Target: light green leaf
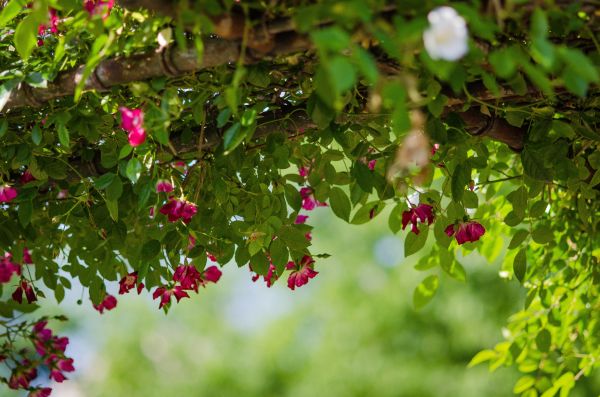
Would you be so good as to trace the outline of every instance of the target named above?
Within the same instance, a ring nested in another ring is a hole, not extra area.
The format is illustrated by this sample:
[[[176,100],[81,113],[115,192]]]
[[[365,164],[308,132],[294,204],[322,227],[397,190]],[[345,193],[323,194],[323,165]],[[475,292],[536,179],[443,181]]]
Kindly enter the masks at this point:
[[[329,193],[329,199],[331,207],[336,216],[346,221],[350,221],[349,220],[351,209],[351,204],[349,199],[345,192],[341,189],[337,187],[333,187]]]
[[[416,309],[419,309],[423,307],[432,300],[439,286],[439,279],[437,275],[431,275],[426,278],[418,285],[414,291],[413,298],[413,302]]]

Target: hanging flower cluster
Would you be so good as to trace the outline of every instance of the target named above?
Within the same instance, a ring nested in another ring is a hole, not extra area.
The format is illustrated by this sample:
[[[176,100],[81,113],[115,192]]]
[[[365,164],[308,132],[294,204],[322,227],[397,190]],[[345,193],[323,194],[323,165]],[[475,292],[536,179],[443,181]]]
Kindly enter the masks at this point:
[[[43,36],[44,37],[49,29],[50,34],[58,34],[58,26],[59,20],[57,10],[49,7],[49,25],[43,24],[38,25],[38,34],[40,37],[37,42],[38,47],[44,44]]]
[[[92,16],[97,15],[101,15],[103,19],[106,19],[110,14],[111,9],[114,7],[115,0],[84,0],[84,9]]]
[[[300,193],[302,200],[302,208],[306,210],[310,211],[317,207],[327,206],[327,204],[319,201],[315,198],[313,193],[313,189],[309,187],[303,187],[300,189]]]
[[[310,256],[304,255],[299,264],[291,261],[286,265],[286,270],[292,270],[292,273],[289,275],[287,284],[290,289],[293,290],[297,287],[300,287],[308,283],[309,280],[315,277],[318,273],[313,268],[315,263],[314,259]]]
[[[168,202],[161,207],[160,212],[168,217],[169,222],[175,222],[180,219],[186,224],[190,222],[192,217],[197,213],[197,208],[196,204],[190,202],[183,199],[177,199],[171,197]]]
[[[270,288],[275,282],[278,278],[275,266],[270,262],[268,271],[266,275],[262,276],[268,288]],[[252,281],[255,282],[260,279],[261,275],[257,273],[252,277]]]
[[[204,286],[210,282],[216,283],[220,280],[222,273],[216,266],[210,266],[201,273],[192,265],[179,265],[175,271],[173,276],[174,286],[170,288],[163,286],[156,289],[153,294],[153,299],[157,299],[160,297],[159,309],[171,303],[170,302],[173,295],[178,303],[182,298],[189,298],[187,291],[192,290],[197,293],[199,286]]]
[[[6,203],[10,202],[17,197],[18,193],[16,189],[15,188],[5,184],[5,185],[0,186],[0,203]]]
[[[141,109],[130,109],[126,107],[120,107],[119,110],[121,114],[122,121],[121,122],[121,128],[128,132],[128,140],[130,145],[134,147],[138,146],[144,143],[146,139],[146,132],[143,126],[144,114]]]
[[[119,281],[119,293],[120,295],[128,293],[131,289],[136,288],[139,295],[144,287],[144,284],[138,282],[138,272],[136,271],[128,274]]]
[[[446,227],[445,232],[449,237],[454,236],[458,244],[461,245],[467,242],[475,242],[479,240],[481,236],[485,235],[485,228],[479,223],[475,221],[468,221],[464,222],[461,222],[457,224],[452,224]]]
[[[104,310],[109,311],[117,307],[117,300],[113,295],[107,294],[101,303],[97,305],[93,305],[94,308],[102,314],[103,314]]]
[[[423,223],[427,222],[428,226],[432,224],[435,218],[434,210],[432,206],[427,204],[420,204],[417,206],[412,206],[409,210],[402,212],[402,229],[403,231],[410,222],[411,226],[411,231],[416,234],[419,234],[418,223],[419,222]]]

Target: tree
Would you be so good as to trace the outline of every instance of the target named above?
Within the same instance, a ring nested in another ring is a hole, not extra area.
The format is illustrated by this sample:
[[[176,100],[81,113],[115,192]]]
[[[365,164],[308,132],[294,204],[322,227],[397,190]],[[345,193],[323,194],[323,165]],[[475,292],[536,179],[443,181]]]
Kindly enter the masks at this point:
[[[0,264],[4,339],[0,355],[13,372],[3,382],[41,397],[51,391],[31,385],[39,365],[48,366],[52,379],[61,382],[74,364],[64,353],[68,341],[51,333],[46,318],[22,320],[19,313],[33,313],[45,287],[60,302],[75,279],[87,289],[90,301],[100,313],[116,308],[117,298],[106,291],[106,282],[119,281],[121,293],[151,293],[163,310],[220,278],[219,267],[230,262],[249,267],[269,286],[284,276],[291,290],[317,281],[321,256],[311,252],[309,212],[316,206],[328,205],[336,216],[355,225],[368,222],[390,206],[390,230],[405,234],[405,256],[423,250],[429,238],[436,242],[418,267],[430,273],[413,293],[417,309],[434,298],[441,272],[462,280],[466,274],[456,254],[476,251],[491,261],[504,254],[502,277],[518,279],[529,292],[523,310],[509,319],[506,341],[473,357],[473,364],[489,361],[491,368],[516,364],[524,374],[514,389],[526,396],[567,395],[577,380],[597,369],[600,357],[598,244],[600,165],[598,122],[598,12],[594,1],[538,3],[507,1],[462,2],[435,9],[437,2],[333,1],[234,1],[104,0],[9,0],[1,10],[0,163],[0,245],[6,253]]]

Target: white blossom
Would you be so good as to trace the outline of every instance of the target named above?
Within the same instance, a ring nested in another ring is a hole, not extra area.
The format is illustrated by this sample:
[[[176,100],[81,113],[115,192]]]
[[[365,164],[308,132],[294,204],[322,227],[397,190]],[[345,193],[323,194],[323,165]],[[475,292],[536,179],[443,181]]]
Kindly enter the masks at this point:
[[[441,59],[449,61],[456,61],[466,54],[468,50],[468,31],[466,25],[466,21],[451,7],[444,6],[432,10],[428,15],[430,26],[424,33],[423,37],[425,48],[432,59]]]

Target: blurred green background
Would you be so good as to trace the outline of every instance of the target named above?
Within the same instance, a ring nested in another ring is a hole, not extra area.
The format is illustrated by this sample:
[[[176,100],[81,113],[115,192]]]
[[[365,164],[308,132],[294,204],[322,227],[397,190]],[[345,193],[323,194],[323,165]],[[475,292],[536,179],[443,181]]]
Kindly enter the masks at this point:
[[[367,225],[351,226],[334,217],[328,209],[320,208],[310,214],[309,223],[316,227],[313,233],[314,253],[329,253],[332,257],[316,261],[318,276],[296,291],[288,290],[284,278],[269,290],[262,280],[252,283],[249,269],[228,265],[220,282],[173,306],[167,317],[158,308],[158,301],[152,301],[149,292],[119,296],[118,308],[101,316],[86,299],[81,307],[75,304],[81,291],[75,287],[64,306],[44,308],[46,313],[68,315],[71,321],[60,332],[72,338],[67,353],[75,358],[76,371],[68,382],[54,386],[53,396],[65,397],[242,396],[346,396],[451,397],[510,396],[518,374],[515,369],[502,368],[491,375],[485,365],[469,369],[465,367],[474,354],[499,342],[506,318],[523,304],[524,292],[516,282],[504,281],[498,277],[499,264],[490,264],[474,253],[460,260],[467,270],[467,283],[461,283],[442,274],[440,290],[432,302],[421,311],[414,311],[412,304],[413,289],[427,274],[440,271],[419,272],[413,268],[417,258],[404,259],[402,232],[395,236],[387,229],[385,212]],[[572,396],[586,397],[598,395],[600,382],[596,380],[581,384]],[[2,391],[0,396],[16,396],[13,392]]]

